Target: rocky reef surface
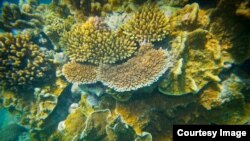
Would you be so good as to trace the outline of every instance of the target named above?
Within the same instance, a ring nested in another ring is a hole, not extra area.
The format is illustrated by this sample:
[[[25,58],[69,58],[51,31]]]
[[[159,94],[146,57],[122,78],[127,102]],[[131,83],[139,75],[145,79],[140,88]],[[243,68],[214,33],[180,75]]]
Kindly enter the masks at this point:
[[[166,0],[156,1],[126,0],[52,0],[46,4],[41,0],[20,0],[19,3],[4,2],[1,8],[0,19],[0,106],[4,113],[0,116],[3,120],[5,115],[11,116],[14,121],[6,125],[0,122],[0,138],[13,132],[12,140],[54,141],[172,141],[172,124],[250,124],[250,13],[250,2],[246,0],[214,0],[208,1],[192,0]]]

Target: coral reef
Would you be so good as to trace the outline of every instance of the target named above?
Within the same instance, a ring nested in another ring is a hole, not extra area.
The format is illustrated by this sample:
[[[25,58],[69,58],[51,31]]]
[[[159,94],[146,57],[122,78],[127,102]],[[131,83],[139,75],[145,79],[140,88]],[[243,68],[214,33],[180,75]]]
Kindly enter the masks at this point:
[[[0,34],[0,48],[1,46],[0,55],[1,60],[0,65],[0,69],[1,75],[0,73],[1,82],[0,80],[1,85],[7,89],[18,89],[18,87],[23,87],[29,85],[33,82],[39,82],[45,76],[45,72],[48,71],[48,62],[49,61],[45,60],[44,54],[41,53],[39,47],[35,44],[30,41],[30,37],[26,35],[17,35],[16,38],[13,34],[9,33],[3,33],[5,34]]]
[[[91,141],[172,141],[173,124],[250,124],[250,84],[249,7],[249,0],[215,0],[211,1],[167,0],[153,1],[133,0],[53,0],[49,3],[41,3],[37,0],[20,0],[19,4],[3,3],[0,24],[0,107],[12,114],[15,124],[1,130],[0,139],[5,133],[8,137],[12,130],[14,135],[3,139],[10,140],[54,141],[74,141],[78,140]],[[3,114],[0,117],[0,128],[7,124],[6,119],[11,119]]]
[[[209,19],[204,10],[199,9],[199,5],[196,3],[194,3],[190,5],[187,5],[183,8],[179,10],[176,11],[171,17],[169,21],[170,28],[171,30],[171,34],[174,34],[175,32],[182,31],[191,31],[198,28],[205,28],[209,23]]]
[[[104,64],[108,63],[108,64],[117,62],[118,61],[125,59],[129,57],[134,53],[137,48],[136,49],[136,44],[131,40],[127,38],[123,38],[115,35],[101,20],[100,18],[96,17],[91,17],[86,22],[82,24],[78,24],[74,25],[69,33],[68,38],[67,46],[68,46],[66,51],[69,55],[70,60],[74,60],[78,62],[87,62],[95,64]]]
[[[181,37],[187,39],[181,39],[181,42],[177,40],[172,43],[172,48],[184,48],[182,53],[178,61],[176,66],[171,70],[171,74],[159,85],[159,89],[162,93],[172,95],[180,95],[190,93],[195,93],[205,86],[208,82],[213,81],[217,82],[221,80],[218,76],[223,67],[223,63],[221,59],[221,49],[218,41],[214,37],[214,36],[207,31],[202,29],[198,29],[192,32],[191,32],[186,35],[188,37]],[[197,63],[197,58],[199,60]]]
[[[28,129],[35,130],[40,130],[43,128],[44,122],[49,115],[50,115],[57,104],[57,100],[60,95],[68,83],[62,80],[62,79],[58,79],[51,85],[47,84],[41,88],[35,88],[34,91],[34,95],[32,91],[28,91],[15,93],[11,91],[3,91],[1,97],[1,98],[3,102],[3,107],[6,108],[19,119],[19,123],[23,126],[24,126]]]
[[[245,19],[238,16],[236,14],[237,5],[239,5],[245,0],[230,0],[232,1],[221,0],[218,4],[215,10],[211,13],[209,30],[221,43],[222,52],[223,60],[226,62],[239,64],[243,62],[247,59],[250,58],[250,40],[249,36],[250,32],[249,26],[249,20],[245,20]]]
[[[3,7],[2,9],[2,13],[1,17],[0,22],[3,26],[0,27],[2,29],[7,31],[11,31],[12,29],[16,29],[33,28],[40,28],[42,25],[42,16],[39,15],[39,14],[32,11],[32,6],[28,4],[23,5],[21,9],[18,5],[5,2]],[[27,10],[28,9],[30,10]]]
[[[139,42],[144,42],[142,41],[150,42],[159,41],[166,37],[169,31],[168,19],[165,15],[163,11],[161,11],[156,5],[152,5],[146,4],[144,6],[139,9],[125,25],[120,28],[120,32],[131,39],[135,40]]]
[[[249,89],[247,89],[247,83],[240,77],[247,77],[245,76],[240,76],[236,74],[232,73],[229,77],[224,80],[221,84],[218,84],[212,83],[209,85],[201,92],[199,101],[204,108],[208,109],[205,114],[209,121],[213,122],[217,124],[244,124],[248,122],[249,120],[250,111],[249,109],[250,103],[248,93],[249,95]],[[212,113],[216,113],[217,114],[212,114]]]
[[[167,58],[167,54],[165,50],[161,49],[156,50],[156,49],[151,48],[146,51],[145,50],[146,46],[147,47],[151,45],[142,45],[136,57],[134,57],[130,59],[126,62],[120,65],[112,65],[114,66],[106,65],[102,65],[100,69],[100,79],[103,84],[119,92],[121,92],[135,90],[142,87],[149,86],[153,83],[157,81],[161,75],[165,73],[165,72],[168,68]]]
[[[83,65],[73,62],[71,62],[64,65],[62,71],[63,74],[69,82],[74,83],[79,83],[86,84],[95,83],[97,80],[97,74],[98,68],[96,66],[90,65]]]
[[[43,30],[44,32],[50,39],[53,43],[55,45],[56,49],[65,49],[66,47],[64,46],[63,39],[64,34],[66,34],[69,30],[70,32],[71,27],[74,23],[75,22],[72,16],[73,15],[68,15],[65,17],[60,15],[60,13],[56,13],[56,12],[48,8],[45,12],[43,18],[45,19],[44,22],[44,26]]]
[[[233,101],[235,99],[241,99],[245,96],[241,93],[241,91],[245,86],[244,82],[237,76],[235,74],[231,74],[230,77],[225,80],[220,84],[216,83],[210,83],[201,93],[200,98],[200,102],[204,107],[205,108],[209,110],[213,108],[218,107],[225,103]]]

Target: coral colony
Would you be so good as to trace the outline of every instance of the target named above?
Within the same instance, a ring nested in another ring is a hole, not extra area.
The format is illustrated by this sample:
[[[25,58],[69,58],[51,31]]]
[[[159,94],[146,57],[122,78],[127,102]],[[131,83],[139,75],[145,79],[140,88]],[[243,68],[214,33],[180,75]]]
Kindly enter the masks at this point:
[[[22,131],[16,131],[15,135],[20,138],[25,136],[18,135],[26,131],[25,138],[36,141],[45,140],[54,140],[67,141],[71,140],[98,141],[167,141],[172,140],[172,124],[250,124],[250,92],[249,85],[250,75],[249,70],[244,67],[250,58],[250,34],[249,30],[250,14],[249,1],[241,0],[219,0],[207,5],[203,5],[186,0],[173,1],[169,0],[152,1],[130,0],[52,0],[49,4],[45,4],[38,0],[21,0],[18,4],[4,2],[1,9],[0,26],[0,107],[8,110],[11,115],[16,118],[16,123]]]

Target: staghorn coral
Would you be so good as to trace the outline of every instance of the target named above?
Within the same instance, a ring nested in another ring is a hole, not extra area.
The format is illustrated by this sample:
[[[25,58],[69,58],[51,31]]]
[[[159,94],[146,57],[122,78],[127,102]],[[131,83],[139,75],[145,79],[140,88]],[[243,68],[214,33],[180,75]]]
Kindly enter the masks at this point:
[[[120,32],[131,39],[135,40],[139,42],[144,42],[142,41],[150,42],[159,41],[166,37],[169,31],[168,19],[165,15],[163,11],[161,11],[156,5],[152,5],[146,4],[141,8],[139,9],[125,25],[120,28]]]
[[[62,71],[63,74],[69,82],[74,83],[79,83],[86,84],[95,83],[97,80],[97,74],[98,68],[96,66],[90,65],[85,65],[79,64],[75,62],[71,62],[64,65]]]
[[[134,53],[136,49],[136,45],[132,40],[118,36],[113,32],[104,24],[102,22],[98,17],[91,17],[83,24],[78,24],[74,25],[69,33],[68,38],[67,47],[66,51],[69,56],[70,60],[74,60],[78,62],[87,62],[95,64],[104,64],[108,63],[108,64],[117,62],[118,61],[125,59],[129,57]]]
[[[30,41],[30,37],[26,35],[17,35],[16,37],[10,33],[3,33],[5,34],[0,34],[0,48],[1,46],[0,55],[1,60],[0,63],[0,79],[1,86],[5,87],[6,88],[17,89],[19,86],[20,88],[30,84],[33,82],[37,82],[41,80],[45,75],[45,73],[48,69],[48,62],[49,61],[45,60],[45,56],[41,53],[39,47],[35,44]]]
[[[168,75],[164,81],[159,85],[159,89],[162,93],[172,95],[179,95],[191,93],[196,93],[209,82],[212,81],[218,82],[220,79],[218,75],[223,67],[223,63],[221,59],[221,49],[219,44],[212,34],[205,30],[199,29],[184,35],[183,37],[172,42],[172,48],[183,48],[178,50],[181,51],[179,55],[178,61],[175,67],[173,67],[169,76]]]
[[[209,23],[209,19],[204,10],[199,9],[199,5],[200,4],[194,3],[190,5],[187,5],[183,8],[179,10],[178,10],[171,16],[169,21],[171,34],[173,34],[176,32],[183,30],[187,31],[191,31],[198,28],[205,28]]]
[[[146,44],[141,46],[137,56],[134,57],[130,59],[126,62],[122,64],[118,65],[102,65],[100,69],[100,78],[99,78],[103,84],[108,86],[116,91],[121,92],[127,91],[136,90],[143,87],[148,86],[157,81],[161,75],[165,73],[165,72],[168,68],[169,67],[167,61],[167,54],[165,50],[161,49],[157,50],[153,49],[152,45],[151,45]],[[151,48],[148,47],[150,46]]]

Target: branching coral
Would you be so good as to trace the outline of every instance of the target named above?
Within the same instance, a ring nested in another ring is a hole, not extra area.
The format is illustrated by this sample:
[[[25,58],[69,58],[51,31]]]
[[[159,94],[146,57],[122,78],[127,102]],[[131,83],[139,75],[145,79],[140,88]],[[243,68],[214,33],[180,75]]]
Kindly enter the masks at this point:
[[[77,24],[73,26],[71,31],[69,32],[67,46],[68,46],[66,51],[69,55],[70,60],[73,60],[79,62],[87,62],[95,64],[104,64],[108,63],[108,64],[117,62],[118,61],[125,59],[129,57],[135,52],[136,48],[136,44],[131,40],[127,38],[123,38],[119,36],[117,36],[105,25],[101,22],[99,18],[95,17],[93,17],[83,24]]]
[[[85,84],[94,83],[97,81],[97,68],[96,66],[88,65],[83,65],[73,62],[69,63],[64,65],[62,70],[63,74],[69,82],[74,83],[81,83]]]
[[[7,88],[16,88],[19,86],[24,86],[30,84],[32,83],[30,82],[38,81],[38,79],[44,77],[46,70],[47,72],[48,66],[44,56],[40,51],[38,46],[30,41],[30,37],[26,35],[19,35],[15,37],[15,36],[9,33],[4,33],[6,34],[0,34],[0,59],[1,57],[0,66],[0,72],[1,72],[0,76],[1,80],[0,81],[1,85]]]
[[[70,27],[74,24],[74,20],[72,16],[73,15],[68,15],[65,17],[64,17],[59,13],[55,12],[50,9],[47,9],[45,12],[45,14],[43,16],[45,20],[44,21],[44,26],[43,30],[45,33],[50,39],[57,48],[63,48],[65,49],[63,42],[63,36],[65,36],[66,32],[67,32],[72,28]]]
[[[168,19],[165,15],[163,11],[162,11],[155,5],[152,6],[148,5],[144,5],[143,7],[136,12],[133,16],[125,25],[121,27],[120,31],[131,39],[135,40],[139,42],[147,41],[148,42],[155,41],[159,41],[163,39],[168,34],[169,30]]]
[[[42,17],[39,15],[35,13],[29,13],[22,10],[15,4],[13,4],[5,3],[2,9],[2,13],[1,22],[3,23],[3,27],[0,27],[4,30],[9,31],[13,29],[13,28],[16,29],[30,28],[41,27],[42,25]]]
[[[100,73],[100,79],[103,83],[109,87],[114,89],[117,91],[121,92],[126,91],[135,90],[142,87],[148,86],[157,81],[160,76],[168,69],[167,62],[167,54],[165,50],[161,49],[157,50],[152,48],[150,49],[149,50],[148,45],[143,45],[145,46],[141,46],[141,52],[139,51],[137,55],[126,62],[120,65],[115,65],[111,66],[109,65],[105,65],[101,66]],[[147,51],[144,50],[144,47],[147,47]]]

